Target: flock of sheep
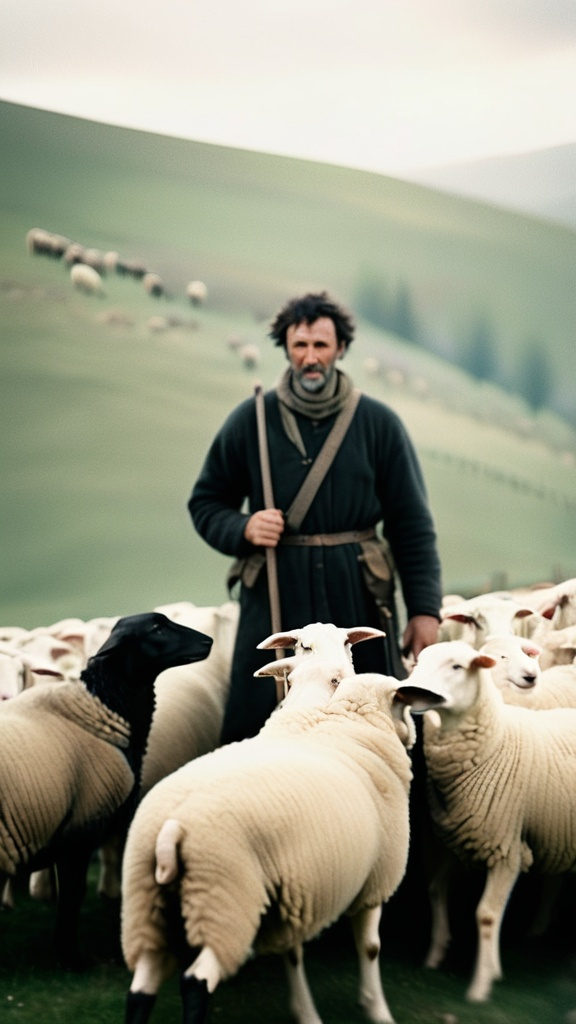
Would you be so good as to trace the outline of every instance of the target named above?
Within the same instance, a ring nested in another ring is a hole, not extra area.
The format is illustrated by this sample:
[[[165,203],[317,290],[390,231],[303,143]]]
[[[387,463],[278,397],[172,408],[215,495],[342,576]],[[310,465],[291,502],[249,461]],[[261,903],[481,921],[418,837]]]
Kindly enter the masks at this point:
[[[345,913],[350,917],[358,957],[359,1000],[370,1022],[394,1024],[382,987],[379,964],[381,909],[405,878],[412,831],[428,837],[422,860],[428,875],[432,926],[425,966],[438,968],[450,943],[450,885],[456,871],[481,866],[487,878],[477,909],[477,954],[467,999],[484,1003],[501,975],[500,930],[506,905],[520,873],[531,870],[558,879],[576,869],[576,831],[572,787],[576,779],[576,583],[574,579],[558,585],[480,595],[467,600],[446,595],[438,643],[424,650],[404,680],[353,672],[352,645],[382,634],[377,630],[317,623],[263,639],[260,647],[277,655],[256,674],[276,676],[284,686],[284,699],[255,738],[218,748],[238,617],[237,602],[207,608],[184,602],[161,606],[142,616],[66,620],[39,629],[0,628],[0,884],[9,903],[12,877],[22,869],[30,871],[31,892],[39,892],[49,867],[56,865],[59,882],[55,948],[62,963],[75,967],[83,962],[76,938],[79,902],[89,858],[98,847],[100,859],[99,891],[122,900],[121,936],[123,955],[132,976],[125,1009],[125,1024],[147,1024],[161,984],[178,968],[186,1024],[204,1024],[216,985],[237,972],[253,951],[279,953],[285,960],[292,1013],[299,1024],[321,1024],[305,975],[302,946]],[[426,767],[427,800],[411,802],[415,743],[420,743]],[[553,915],[553,888],[534,909],[534,928],[544,929]],[[182,917],[188,959],[183,960],[168,923]],[[10,767],[24,762],[31,768],[28,776]],[[424,718],[419,741],[413,716]]]
[[[152,271],[141,260],[122,258],[116,250],[103,252],[99,249],[87,247],[62,235],[39,228],[31,228],[26,235],[27,252],[31,255],[45,255],[62,261],[66,267],[70,267],[70,279],[75,288],[86,294],[101,296],[105,295],[104,276],[114,273],[141,281],[147,294],[157,298],[167,295],[166,286],[160,275]],[[208,292],[205,283],[199,280],[192,280],[186,285],[185,296],[193,306],[200,306],[206,301]]]

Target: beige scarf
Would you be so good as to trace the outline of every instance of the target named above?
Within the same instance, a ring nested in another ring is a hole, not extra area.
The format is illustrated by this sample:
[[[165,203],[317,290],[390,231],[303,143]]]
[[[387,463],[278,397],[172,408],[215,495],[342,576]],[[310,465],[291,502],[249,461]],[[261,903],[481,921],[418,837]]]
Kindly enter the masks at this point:
[[[297,412],[312,420],[320,420],[339,412],[345,405],[353,389],[353,384],[349,376],[339,369],[321,392],[311,393],[305,390],[293,376],[291,368],[287,368],[276,387],[279,403],[279,409],[284,429],[291,442],[296,446],[306,463],[312,462],[307,453],[293,412]]]

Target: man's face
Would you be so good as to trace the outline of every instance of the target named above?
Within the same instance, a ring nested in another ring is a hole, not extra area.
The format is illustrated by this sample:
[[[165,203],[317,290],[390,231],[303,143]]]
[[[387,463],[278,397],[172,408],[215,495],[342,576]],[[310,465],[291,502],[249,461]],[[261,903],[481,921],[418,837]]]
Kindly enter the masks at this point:
[[[314,393],[322,390],[334,374],[336,361],[345,354],[345,342],[338,342],[333,321],[328,317],[320,317],[310,325],[305,322],[288,327],[286,337],[286,353],[294,375],[305,390]]]

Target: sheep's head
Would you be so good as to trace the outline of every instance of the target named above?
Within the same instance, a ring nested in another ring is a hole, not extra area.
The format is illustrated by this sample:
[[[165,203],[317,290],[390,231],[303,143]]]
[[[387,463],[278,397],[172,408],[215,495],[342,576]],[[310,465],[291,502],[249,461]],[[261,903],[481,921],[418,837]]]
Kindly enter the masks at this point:
[[[492,670],[492,677],[496,685],[501,689],[511,686],[521,689],[529,689],[535,686],[539,680],[541,671],[538,661],[542,648],[529,640],[513,635],[503,635],[488,638],[480,650],[482,654],[486,654],[494,658],[496,663]]]
[[[260,668],[254,673],[255,677],[272,676],[284,683],[284,699],[281,706],[293,708],[303,706],[321,707],[330,699],[343,677],[350,674],[352,670],[349,663],[343,664],[341,657],[330,657],[326,655],[303,658],[291,657],[275,660]]]
[[[406,686],[400,686],[398,692],[406,695],[413,690],[423,691],[421,701],[411,699],[412,711],[421,712],[435,708],[441,715],[444,711],[457,714],[464,712],[474,705],[479,695],[483,670],[492,668],[497,662],[494,658],[480,652],[464,641],[454,640],[430,645],[421,652]],[[493,682],[488,678],[488,685],[493,688]]]
[[[341,628],[329,623],[322,623],[318,622],[293,630],[273,634],[257,645],[258,649],[294,649],[295,656],[313,654],[332,656],[339,652],[344,652],[349,666],[352,664],[352,657],[351,648],[355,643],[378,637],[384,637],[385,633],[381,630],[376,628],[359,626],[350,628]]]

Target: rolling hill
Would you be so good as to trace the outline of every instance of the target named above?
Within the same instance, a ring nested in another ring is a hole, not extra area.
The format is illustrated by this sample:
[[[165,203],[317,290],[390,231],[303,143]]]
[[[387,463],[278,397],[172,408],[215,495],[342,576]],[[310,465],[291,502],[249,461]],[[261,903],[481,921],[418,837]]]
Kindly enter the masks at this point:
[[[547,217],[576,230],[576,142],[541,150],[425,169],[412,177],[415,182],[455,194],[469,197],[534,216]]]
[[[399,339],[359,316],[357,337],[345,361],[355,381],[399,410],[421,454],[437,525],[447,589],[464,591],[576,574],[573,526],[576,504],[575,433],[558,411],[572,402],[573,289],[576,243],[574,232],[372,174],[161,137],[0,102],[0,314],[2,318],[0,398],[4,421],[1,494],[3,587],[0,622],[32,626],[75,615],[123,614],[181,598],[207,604],[224,600],[227,560],[208,549],[195,535],[186,515],[186,500],[209,441],[230,408],[252,391],[255,373],[270,387],[283,368],[281,353],[266,341],[266,321],[287,296],[302,289],[326,287],[354,308],[364,279],[409,283],[419,318],[454,345],[467,329],[472,310],[488,309],[500,329],[502,363],[515,373],[526,333],[539,330],[554,368],[556,409],[533,414],[522,401],[489,384],[480,385],[432,350]],[[136,281],[107,276],[105,299],[74,293],[62,262],[26,252],[25,235],[33,225],[61,232],[82,243],[143,260],[167,282],[168,298],[151,299]],[[229,342],[233,334],[259,344],[263,357],[256,371],[245,368]],[[194,276],[208,284],[209,301],[198,311],[186,304],[183,287]],[[152,331],[149,318],[160,313],[171,321],[164,331]]]

